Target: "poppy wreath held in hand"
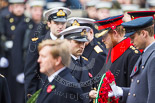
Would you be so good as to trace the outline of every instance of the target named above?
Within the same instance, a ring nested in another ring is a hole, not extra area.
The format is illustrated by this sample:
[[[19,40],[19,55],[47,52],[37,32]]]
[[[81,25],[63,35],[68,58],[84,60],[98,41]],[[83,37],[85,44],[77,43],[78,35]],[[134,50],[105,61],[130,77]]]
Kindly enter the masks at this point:
[[[114,82],[115,84],[115,79],[113,74],[109,71],[105,73],[102,77],[100,83],[98,87],[97,96],[95,102],[96,103],[118,103],[119,99],[120,98],[115,98],[115,96],[112,97],[108,97],[108,92],[111,92],[112,90],[110,84],[112,84]]]

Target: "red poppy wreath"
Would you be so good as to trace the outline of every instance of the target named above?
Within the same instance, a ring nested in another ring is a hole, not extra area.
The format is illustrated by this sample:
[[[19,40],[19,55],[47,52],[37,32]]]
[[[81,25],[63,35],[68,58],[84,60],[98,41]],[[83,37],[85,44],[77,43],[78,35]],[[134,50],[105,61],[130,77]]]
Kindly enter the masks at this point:
[[[111,97],[108,97],[108,92],[111,92],[112,90],[110,85],[114,83],[115,83],[115,79],[113,74],[109,71],[107,71],[102,77],[100,83],[98,87],[97,96],[95,102],[96,103],[118,103],[119,99],[120,98],[115,98],[115,96]]]

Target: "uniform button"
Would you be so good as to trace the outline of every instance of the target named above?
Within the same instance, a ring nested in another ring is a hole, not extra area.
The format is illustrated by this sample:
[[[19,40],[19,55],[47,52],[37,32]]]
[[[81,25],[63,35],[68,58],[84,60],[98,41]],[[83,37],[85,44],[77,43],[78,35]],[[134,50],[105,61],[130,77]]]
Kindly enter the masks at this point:
[[[144,69],[144,66],[142,66],[142,69]]]
[[[133,94],[133,97],[137,96],[135,95],[137,94]]]
[[[14,22],[14,18],[10,18],[9,22],[10,20],[10,23],[12,23]]]
[[[140,80],[137,80],[137,84],[141,83],[140,82]]]
[[[33,25],[31,23],[29,26],[29,29],[32,29],[33,27]]]
[[[131,82],[133,82],[133,79],[131,79]]]
[[[13,25],[11,27],[12,32],[13,31],[17,28]]]
[[[128,96],[130,96],[130,93],[128,93]]]

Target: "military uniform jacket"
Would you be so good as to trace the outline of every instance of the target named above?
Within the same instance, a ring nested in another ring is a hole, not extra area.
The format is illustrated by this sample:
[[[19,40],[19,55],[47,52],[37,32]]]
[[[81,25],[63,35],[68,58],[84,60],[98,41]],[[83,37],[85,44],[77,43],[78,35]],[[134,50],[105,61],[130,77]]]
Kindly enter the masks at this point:
[[[81,63],[76,63],[78,62],[71,57],[71,61],[70,66],[69,65],[70,71],[71,73],[80,84],[82,89],[83,89],[84,93],[86,93],[90,91],[92,86],[91,80],[93,76],[93,72],[92,72],[91,68],[89,68],[88,64],[89,66],[88,62],[81,57],[80,56],[80,61],[79,62]]]
[[[68,68],[65,69],[58,74],[59,75],[55,77],[54,80],[47,85],[43,87],[38,98],[36,103],[83,103],[82,100],[82,96],[81,94],[83,93],[81,88],[79,88],[79,85],[76,79],[73,77]],[[49,93],[47,93],[47,89],[49,85],[53,85],[56,87]]]
[[[123,88],[124,95],[123,96],[122,101],[126,102],[127,103],[154,103],[155,101],[155,81],[155,64],[154,66],[155,60],[155,43],[154,43],[140,56],[135,65],[132,72],[130,78],[131,76],[131,84],[130,89],[128,88]]]
[[[100,71],[103,67],[103,65],[106,59],[107,52],[108,51],[104,48],[99,44],[98,44],[96,39],[95,38],[86,46],[82,55],[87,59],[88,59],[88,63],[89,61],[92,65],[93,76],[96,76]]]
[[[51,39],[50,34],[50,32],[49,32],[44,36],[42,36],[38,38],[39,37],[32,38],[32,40],[30,42],[29,47],[27,53],[26,61],[24,69],[25,79],[25,83],[24,88],[25,86],[26,101],[28,97],[29,97],[38,90],[44,85],[44,81],[46,77],[45,75],[40,73],[39,68],[39,63],[37,61],[39,56],[38,51],[38,45],[42,40],[47,39]]]
[[[13,40],[15,35],[15,33],[18,29],[18,24],[22,21],[24,21],[25,17],[24,15],[18,17],[11,13],[12,14],[10,14],[3,18],[4,22],[3,27],[4,25],[4,33],[8,41],[9,40]]]
[[[42,34],[43,35],[44,33],[44,35],[46,34],[44,26],[41,22],[40,25],[35,23],[33,23],[35,22],[29,19],[31,18],[25,18],[25,20],[24,21],[19,23],[18,31],[15,32],[16,35],[15,36],[13,42],[14,44],[12,50],[12,60],[13,66],[12,64],[13,73],[15,76],[19,74],[19,73],[23,73],[24,71],[24,66],[26,51],[27,51],[29,42],[31,39],[32,38],[37,36],[37,37]]]
[[[140,52],[133,47],[130,43],[130,39],[128,38],[126,39],[125,39],[119,43],[109,51],[109,54],[108,54],[106,62],[103,69],[103,73],[104,73],[109,70],[113,73],[115,77],[116,85],[123,87],[129,87],[131,82],[130,75],[135,64],[140,55]]]
[[[11,103],[11,100],[8,86],[7,82],[4,76],[0,74],[0,103]]]

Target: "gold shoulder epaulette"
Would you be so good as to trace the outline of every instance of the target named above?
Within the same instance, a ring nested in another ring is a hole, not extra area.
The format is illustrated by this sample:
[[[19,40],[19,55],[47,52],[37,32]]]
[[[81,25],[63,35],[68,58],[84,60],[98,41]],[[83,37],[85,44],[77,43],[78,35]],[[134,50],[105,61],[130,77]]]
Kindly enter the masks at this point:
[[[103,51],[97,44],[94,48],[94,50],[98,53],[103,52]]]
[[[89,60],[86,58],[87,57],[82,56],[82,58],[87,61]]]
[[[40,38],[37,37],[35,37],[30,40],[35,41],[36,41]]]
[[[1,73],[0,75],[1,77],[5,78]]]

